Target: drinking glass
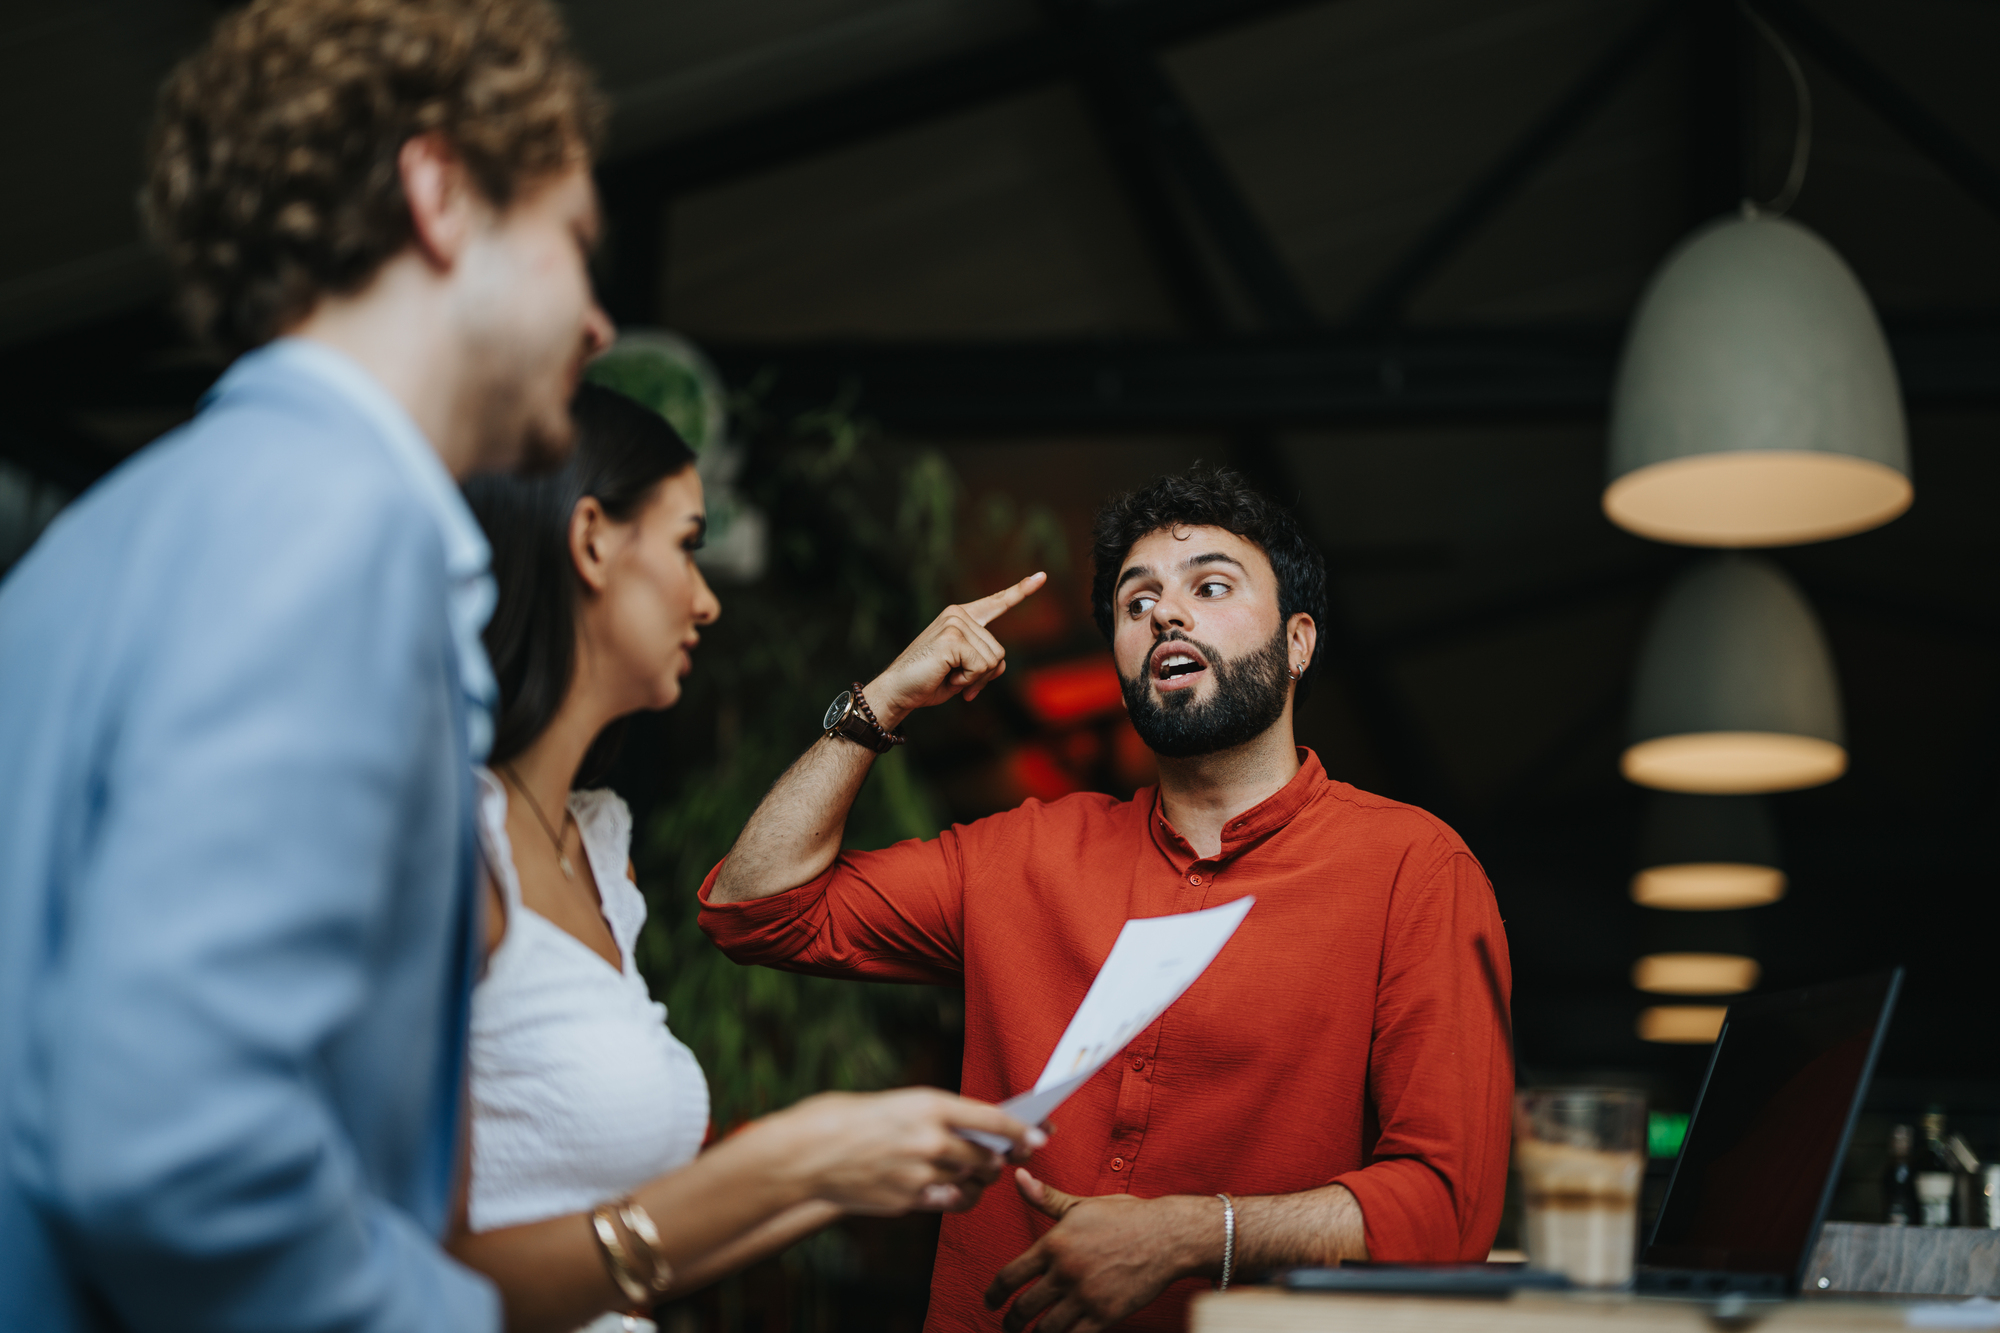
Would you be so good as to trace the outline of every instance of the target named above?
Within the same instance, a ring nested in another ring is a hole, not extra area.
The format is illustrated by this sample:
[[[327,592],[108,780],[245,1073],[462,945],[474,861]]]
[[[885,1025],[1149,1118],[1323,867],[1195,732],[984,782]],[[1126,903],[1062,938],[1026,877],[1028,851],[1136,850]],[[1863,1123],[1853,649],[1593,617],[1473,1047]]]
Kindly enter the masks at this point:
[[[1644,1163],[1646,1113],[1644,1097],[1636,1091],[1601,1088],[1540,1088],[1520,1090],[1515,1097],[1515,1162],[1521,1174],[1525,1249],[1532,1266],[1562,1273],[1580,1287],[1618,1287],[1630,1281],[1636,1248],[1637,1204]]]

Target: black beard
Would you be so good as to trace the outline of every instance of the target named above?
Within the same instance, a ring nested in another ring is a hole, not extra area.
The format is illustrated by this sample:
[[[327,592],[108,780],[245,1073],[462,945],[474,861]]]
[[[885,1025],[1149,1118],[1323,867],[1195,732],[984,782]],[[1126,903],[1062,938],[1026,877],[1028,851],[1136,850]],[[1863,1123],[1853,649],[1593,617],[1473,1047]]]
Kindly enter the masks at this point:
[[[1216,680],[1213,696],[1205,703],[1195,704],[1196,690],[1175,691],[1156,698],[1148,675],[1121,680],[1125,703],[1133,726],[1147,746],[1162,757],[1183,758],[1209,754],[1243,745],[1266,732],[1283,715],[1289,681],[1286,635],[1282,626],[1267,647],[1224,662],[1210,647],[1174,630],[1162,639],[1189,642],[1201,652]]]

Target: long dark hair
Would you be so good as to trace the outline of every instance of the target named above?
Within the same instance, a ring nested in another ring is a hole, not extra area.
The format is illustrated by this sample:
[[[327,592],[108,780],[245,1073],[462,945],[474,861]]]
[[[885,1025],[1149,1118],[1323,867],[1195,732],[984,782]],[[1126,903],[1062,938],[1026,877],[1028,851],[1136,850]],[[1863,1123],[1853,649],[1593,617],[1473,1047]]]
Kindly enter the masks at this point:
[[[467,482],[464,493],[491,545],[499,600],[482,637],[499,684],[500,699],[489,762],[498,767],[529,747],[555,718],[574,676],[576,608],[581,584],[569,548],[570,523],[577,504],[585,497],[594,497],[613,521],[630,521],[643,507],[659,484],[695,462],[694,452],[662,416],[612,390],[587,383],[580,388],[571,406],[577,433],[573,452],[562,469],[542,476],[482,475]],[[600,778],[615,757],[625,726],[622,718],[606,727],[590,747],[576,777],[579,784]]]

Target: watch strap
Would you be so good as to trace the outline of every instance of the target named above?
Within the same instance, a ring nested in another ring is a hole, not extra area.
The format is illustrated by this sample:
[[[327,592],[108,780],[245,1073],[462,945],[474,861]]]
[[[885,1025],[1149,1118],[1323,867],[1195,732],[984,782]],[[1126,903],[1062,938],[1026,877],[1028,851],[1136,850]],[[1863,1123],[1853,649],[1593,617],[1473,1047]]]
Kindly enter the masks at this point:
[[[906,738],[882,727],[867,702],[860,682],[855,682],[850,688],[851,702],[846,712],[836,724],[828,730],[828,735],[838,734],[880,754],[906,742]]]

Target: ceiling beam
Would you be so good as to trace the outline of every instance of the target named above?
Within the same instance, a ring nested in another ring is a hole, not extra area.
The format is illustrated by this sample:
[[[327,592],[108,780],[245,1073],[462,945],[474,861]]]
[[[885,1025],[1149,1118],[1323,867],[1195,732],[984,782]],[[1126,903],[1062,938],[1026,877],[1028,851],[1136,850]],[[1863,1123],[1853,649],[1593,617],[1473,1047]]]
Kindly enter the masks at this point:
[[[1122,62],[1090,0],[1050,0],[1048,7],[1057,26],[1082,44],[1086,53],[1078,67],[1080,89],[1107,158],[1123,192],[1131,220],[1148,247],[1158,277],[1186,330],[1197,334],[1216,335],[1225,331],[1229,323],[1226,307],[1202,252],[1201,244],[1178,200],[1174,185],[1156,148],[1150,120],[1121,77],[1120,64],[1145,57],[1127,51]]]
[[[1132,200],[1141,226],[1152,233],[1173,230],[1170,249],[1156,240],[1155,247],[1172,266],[1168,278],[1196,330],[1213,332],[1221,329],[1224,313],[1208,278],[1200,247],[1181,222],[1181,201],[1198,218],[1218,254],[1265,328],[1303,332],[1318,322],[1284,258],[1188,106],[1152,53],[1130,38],[1099,0],[1044,0],[1053,24],[1074,39],[1082,53],[1078,71],[1087,97]],[[1201,288],[1198,300],[1181,295],[1189,287]]]
[[[1668,26],[1678,6],[1675,0],[1663,0],[1596,62],[1404,254],[1358,301],[1348,321],[1356,328],[1385,328],[1401,322],[1412,299],[1479,228],[1492,219],[1613,95],[1650,52]]]
[[[1037,31],[883,76],[605,162],[596,172],[607,209],[614,212],[775,167],[1051,82],[1068,74],[1074,60],[1069,41],[1057,33]]]
[[[950,433],[1081,432],[1153,429],[1209,430],[1358,425],[1372,422],[1600,418],[1608,411],[1622,331],[1517,329],[1408,330],[1392,338],[1340,332],[1196,340],[721,345],[708,348],[730,382],[744,385],[767,375],[772,410],[808,410],[851,392],[856,410],[894,428]],[[1913,407],[2000,407],[2000,317],[1977,325],[1891,326],[1890,335],[1906,401]]]
[[[1266,328],[1279,331],[1305,331],[1319,323],[1295,275],[1230,171],[1157,61],[1151,55],[1127,49],[1113,53],[1123,90],[1150,123],[1158,151],[1186,192],[1189,202]]]
[[[1098,0],[1050,0],[1051,7],[1073,32],[1080,34],[1095,56],[1095,76],[1141,130],[1164,169],[1175,182],[1262,323],[1272,330],[1304,331],[1319,323],[1286,261],[1182,96],[1150,51],[1144,50],[1115,24]]]
[[[952,432],[1147,429],[1239,429],[1421,417],[1538,414],[1583,416],[1603,412],[1617,349],[1616,333],[1544,334],[1516,331],[1424,334],[1391,341],[1350,335],[1264,336],[1231,339],[1006,343],[825,344],[801,346],[716,346],[709,349],[731,383],[747,384],[768,371],[773,408],[780,411],[813,408],[851,391],[857,410],[895,428]]]
[[[713,185],[1024,92],[1072,76],[1084,54],[1072,35],[1045,29],[997,41],[971,51],[947,57],[621,157],[599,167],[598,178],[609,208],[616,209]],[[1124,38],[1149,49],[1172,45],[1326,0],[1154,0],[1118,6],[1116,24]]]
[[[1792,0],[1758,0],[1758,10],[1779,26],[1862,101],[1995,217],[2000,218],[2000,172],[1953,130],[1825,22]]]
[[[1391,338],[1342,332],[1191,339],[710,345],[707,349],[732,385],[745,388],[764,378],[766,410],[792,412],[821,408],[851,392],[855,410],[895,429],[959,434],[1171,430],[1246,431],[1424,421],[1601,420],[1608,408],[1622,330],[1605,328],[1408,330]],[[0,370],[0,393],[28,407],[0,437],[0,454],[71,490],[81,489],[115,463],[115,454],[78,425],[79,413],[138,411],[190,412],[217,372],[212,365],[151,359],[135,348],[122,357],[109,334],[96,358],[21,358]],[[1949,323],[1892,323],[1888,330],[1905,400],[1914,409],[2000,409],[2000,314]]]

